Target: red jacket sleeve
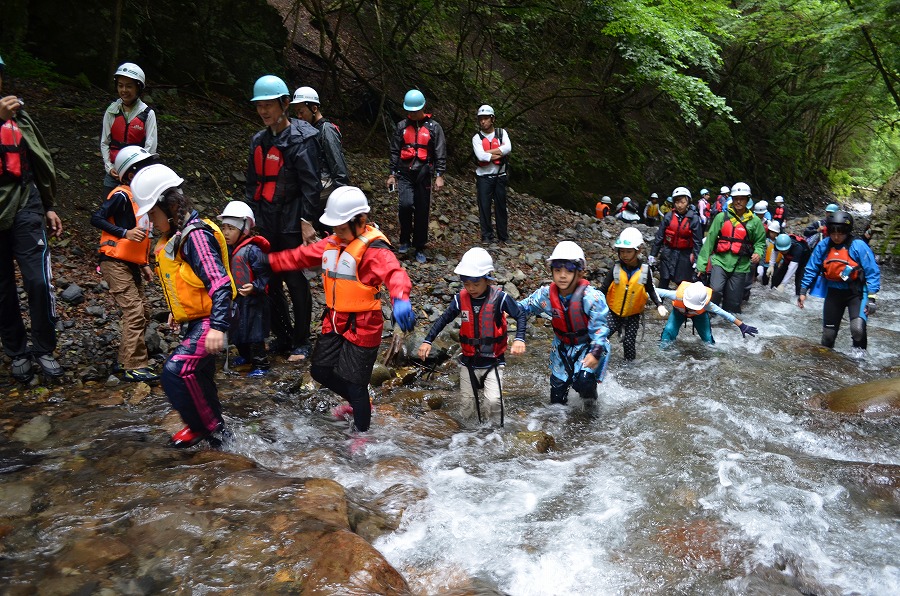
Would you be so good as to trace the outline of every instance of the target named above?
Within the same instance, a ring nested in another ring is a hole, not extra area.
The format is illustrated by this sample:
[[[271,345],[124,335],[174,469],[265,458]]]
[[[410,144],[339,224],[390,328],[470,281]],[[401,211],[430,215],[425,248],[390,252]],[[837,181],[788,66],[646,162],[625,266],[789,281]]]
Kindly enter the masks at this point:
[[[291,249],[270,253],[268,256],[271,269],[276,272],[299,270],[321,266],[322,256],[325,250],[327,243],[325,239],[310,245],[301,246]]]
[[[373,244],[365,253],[359,269],[360,281],[368,285],[377,286],[383,283],[387,288],[392,299],[409,299],[411,288],[411,281],[406,271],[400,264],[393,252],[387,247],[380,247]]]

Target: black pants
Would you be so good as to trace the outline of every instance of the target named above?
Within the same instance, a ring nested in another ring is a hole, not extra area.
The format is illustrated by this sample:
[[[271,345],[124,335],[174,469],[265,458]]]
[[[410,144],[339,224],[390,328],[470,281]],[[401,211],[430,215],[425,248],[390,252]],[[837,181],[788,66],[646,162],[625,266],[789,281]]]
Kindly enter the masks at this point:
[[[636,343],[638,331],[640,324],[640,314],[623,317],[621,317],[611,312],[608,315],[607,323],[610,330],[610,337],[618,331],[623,337],[624,360],[629,361],[636,359]]]
[[[309,283],[301,271],[287,271],[271,274],[268,286],[268,293],[271,310],[271,327],[281,350],[291,350],[308,344],[312,314],[312,298]],[[272,252],[294,248],[302,245],[302,236],[299,232],[281,233],[270,233],[264,230],[263,235],[270,243]],[[283,288],[286,284],[290,305],[285,297]],[[290,314],[293,309],[293,318]]]
[[[867,349],[867,335],[865,321],[860,317],[862,302],[862,292],[857,289],[845,289],[829,288],[824,300],[823,311],[823,334],[821,344],[833,349],[843,316],[844,311],[846,308],[850,323],[853,347]]]
[[[264,342],[256,342],[252,343],[244,343],[234,344],[240,356],[257,369],[266,370],[270,369],[270,363]]]
[[[398,214],[400,227],[399,238],[401,244],[409,244],[412,236],[412,244],[418,252],[424,250],[428,241],[428,229],[430,210],[432,179],[430,166],[424,166],[417,170],[402,171],[397,180],[398,184],[399,204]]]
[[[495,211],[497,239],[503,242],[508,241],[507,187],[507,176],[503,174],[498,176],[476,176],[476,184],[481,234],[482,241],[493,241],[495,238],[491,220],[492,216],[492,204]]]
[[[709,286],[713,290],[712,301],[727,311],[733,314],[737,314],[741,313],[741,304],[743,300],[746,287],[747,276],[751,273],[746,273],[726,272],[721,266],[713,265],[710,274]]]
[[[5,353],[13,359],[29,355],[28,338],[19,305],[14,262],[18,264],[24,287],[28,297],[32,348],[30,352],[36,356],[52,354],[57,346],[55,297],[51,283],[50,253],[45,231],[44,214],[23,210],[16,215],[11,229],[0,231],[0,336]]]
[[[313,379],[339,395],[350,403],[353,409],[354,425],[359,432],[367,432],[371,423],[371,404],[369,399],[368,386],[374,364],[377,358],[378,347],[360,347],[348,341],[341,335],[333,332],[319,337],[312,354],[310,372]]]

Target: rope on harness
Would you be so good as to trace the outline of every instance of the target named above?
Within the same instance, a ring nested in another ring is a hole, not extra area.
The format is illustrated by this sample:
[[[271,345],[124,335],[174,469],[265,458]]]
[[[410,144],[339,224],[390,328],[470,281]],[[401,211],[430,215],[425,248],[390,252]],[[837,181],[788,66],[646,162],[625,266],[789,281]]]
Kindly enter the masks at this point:
[[[485,373],[479,378],[473,366],[469,365],[465,365],[468,372],[475,402],[478,419],[480,424],[484,421],[481,413],[479,391],[484,389],[486,377],[493,371],[497,380],[500,397],[500,426],[503,427],[505,414],[504,409],[502,385],[499,375],[499,369],[496,359],[490,368],[485,369]]]

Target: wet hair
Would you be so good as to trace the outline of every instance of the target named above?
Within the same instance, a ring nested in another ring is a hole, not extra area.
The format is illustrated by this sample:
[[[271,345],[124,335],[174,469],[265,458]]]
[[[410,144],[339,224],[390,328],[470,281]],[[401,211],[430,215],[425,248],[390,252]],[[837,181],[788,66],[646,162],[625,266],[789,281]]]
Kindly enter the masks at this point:
[[[168,217],[172,225],[166,236],[170,238],[177,233],[181,231],[185,224],[185,220],[193,209],[192,201],[186,196],[180,188],[174,187],[165,191],[160,198],[157,205]]]

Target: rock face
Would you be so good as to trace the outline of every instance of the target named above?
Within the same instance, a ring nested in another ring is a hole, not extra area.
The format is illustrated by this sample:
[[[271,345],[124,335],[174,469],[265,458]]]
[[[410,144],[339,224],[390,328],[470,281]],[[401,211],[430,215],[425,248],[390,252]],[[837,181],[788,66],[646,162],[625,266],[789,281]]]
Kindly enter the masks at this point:
[[[872,204],[872,228],[874,235],[870,244],[875,253],[883,255],[900,256],[900,215],[900,171],[898,171],[884,185],[877,194]],[[863,230],[856,229],[857,233],[862,233]]]
[[[883,417],[900,414],[900,378],[890,378],[862,384],[815,396],[808,401],[809,405],[816,408],[826,409],[834,412],[850,414],[863,414],[876,417]]]

